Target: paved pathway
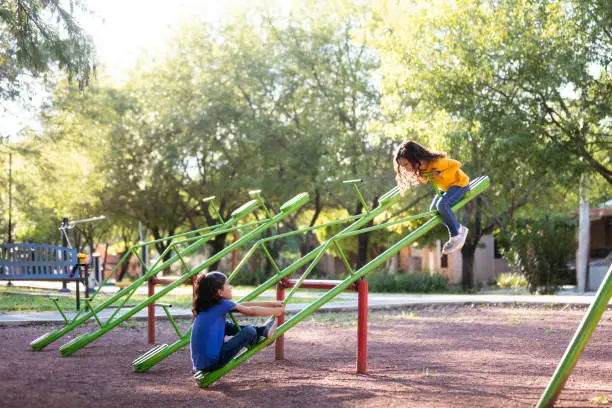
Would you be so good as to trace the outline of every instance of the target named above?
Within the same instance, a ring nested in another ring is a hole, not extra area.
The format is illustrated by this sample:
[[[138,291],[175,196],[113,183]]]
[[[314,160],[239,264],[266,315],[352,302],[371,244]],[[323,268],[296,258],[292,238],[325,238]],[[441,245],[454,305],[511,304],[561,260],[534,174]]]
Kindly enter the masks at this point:
[[[585,305],[589,305],[594,299],[594,292],[581,295],[573,294],[569,290],[556,295],[519,295],[490,293],[470,295],[454,294],[369,294],[369,310],[382,309],[392,309],[417,305],[472,304],[494,304]],[[36,324],[50,322],[62,322],[62,318],[58,312],[18,312],[0,313],[0,325],[23,324]],[[346,292],[339,295],[331,302],[323,306],[318,312],[339,311],[355,311],[357,307],[357,293]],[[190,308],[170,308],[173,317],[186,318],[191,316]],[[287,306],[288,314],[296,313],[308,305],[307,303],[292,303]],[[135,319],[146,319],[148,310],[144,309],[135,315]],[[297,292],[295,296],[312,298],[318,295],[311,292],[301,293]],[[107,310],[100,313],[101,320],[107,319],[114,310]],[[162,308],[156,307],[156,316],[167,318]],[[275,298],[275,291],[266,291],[263,296],[271,299]],[[116,287],[109,286],[102,290],[107,293],[113,293],[117,291]],[[191,287],[184,287],[175,289],[182,292],[191,293]],[[234,294],[235,299],[247,294],[237,289]],[[67,315],[69,319],[74,316],[74,312],[68,312]],[[146,287],[140,289],[146,294]],[[58,290],[57,286],[49,289]]]

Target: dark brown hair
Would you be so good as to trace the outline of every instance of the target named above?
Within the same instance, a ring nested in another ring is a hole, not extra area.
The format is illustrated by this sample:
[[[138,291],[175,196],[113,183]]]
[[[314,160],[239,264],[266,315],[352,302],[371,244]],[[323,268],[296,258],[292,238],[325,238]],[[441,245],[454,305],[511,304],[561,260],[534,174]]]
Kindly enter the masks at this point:
[[[226,275],[220,272],[210,272],[199,276],[196,282],[196,286],[194,291],[194,295],[192,312],[195,318],[200,312],[207,310],[214,305],[218,304],[222,299],[219,295],[218,291],[223,289],[225,282],[226,284],[227,279]]]
[[[423,161],[431,161],[446,157],[446,153],[438,152],[428,149],[414,141],[410,140],[402,143],[397,149],[394,160],[394,169],[396,173],[396,182],[402,191],[419,183],[417,177],[422,175],[422,171],[420,168]],[[412,172],[404,167],[399,165],[399,158],[403,158],[410,162],[412,166]]]

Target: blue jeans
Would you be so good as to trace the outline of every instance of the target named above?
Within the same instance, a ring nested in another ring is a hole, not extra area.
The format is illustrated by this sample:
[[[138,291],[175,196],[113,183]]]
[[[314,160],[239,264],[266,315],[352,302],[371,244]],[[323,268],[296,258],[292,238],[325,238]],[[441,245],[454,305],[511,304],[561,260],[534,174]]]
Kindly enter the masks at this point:
[[[444,223],[448,230],[451,237],[458,236],[459,224],[450,207],[460,200],[469,190],[469,185],[465,187],[453,186],[449,188],[447,192],[443,193],[442,197],[436,195],[433,200],[430,206],[430,211],[434,210],[434,209],[438,211]]]
[[[205,371],[212,371],[222,367],[235,357],[245,346],[256,344],[260,336],[263,336],[263,331],[266,326],[240,326],[240,332],[235,324],[225,321],[225,336],[233,336],[228,341],[224,343],[221,349],[218,362],[210,367],[203,369]]]

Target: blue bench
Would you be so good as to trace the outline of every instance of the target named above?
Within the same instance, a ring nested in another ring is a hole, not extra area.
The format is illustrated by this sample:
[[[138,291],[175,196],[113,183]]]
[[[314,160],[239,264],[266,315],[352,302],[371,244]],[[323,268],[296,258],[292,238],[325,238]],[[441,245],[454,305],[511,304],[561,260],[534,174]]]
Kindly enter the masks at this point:
[[[78,265],[77,250],[61,246],[25,243],[27,244],[0,244],[0,280],[18,281],[19,280],[52,281],[66,282],[71,281],[77,282],[77,310],[79,306],[79,282],[83,282]]]

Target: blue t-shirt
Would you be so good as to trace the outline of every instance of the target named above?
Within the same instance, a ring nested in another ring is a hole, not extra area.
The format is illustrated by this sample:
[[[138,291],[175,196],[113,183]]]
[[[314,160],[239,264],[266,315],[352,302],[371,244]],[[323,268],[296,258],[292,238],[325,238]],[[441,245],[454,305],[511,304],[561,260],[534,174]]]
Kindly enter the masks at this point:
[[[221,302],[198,314],[193,324],[191,336],[191,353],[194,370],[205,369],[219,361],[220,353],[224,341],[225,331],[225,314],[235,309],[236,304],[230,300],[222,299]]]

